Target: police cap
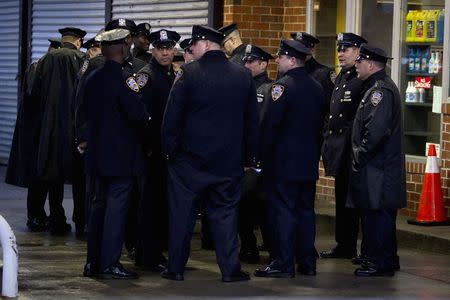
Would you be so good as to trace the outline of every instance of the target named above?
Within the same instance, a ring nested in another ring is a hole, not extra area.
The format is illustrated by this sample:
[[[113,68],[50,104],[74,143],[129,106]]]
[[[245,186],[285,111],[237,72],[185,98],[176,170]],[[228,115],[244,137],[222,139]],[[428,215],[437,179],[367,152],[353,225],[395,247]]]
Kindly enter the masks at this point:
[[[188,39],[185,39],[179,43],[180,47],[184,50],[186,50],[188,48],[192,45],[192,39],[190,38],[186,38]]]
[[[49,47],[56,48],[60,48],[61,46],[61,39],[57,38],[51,38],[47,40],[51,43],[50,44]]]
[[[199,40],[207,40],[211,41],[215,43],[221,44],[224,38],[224,34],[221,32],[212,28],[205,26],[198,25],[194,25],[192,29],[192,40],[193,42]]]
[[[305,59],[307,55],[311,55],[311,50],[300,42],[295,40],[286,40],[282,39],[280,43],[280,46],[277,54],[280,55],[286,55],[294,57],[301,59]]]
[[[102,33],[96,36],[95,39],[97,42],[101,42],[101,45],[104,46],[118,44],[124,43],[126,37],[130,35],[130,31],[126,29],[120,28],[117,29],[109,30]]]
[[[374,47],[370,45],[366,44],[362,44],[360,48],[360,52],[359,55],[356,60],[357,61],[359,62],[365,59],[368,60],[381,62],[385,64],[389,59],[393,59],[391,57],[387,56],[386,52],[380,48]]]
[[[337,42],[338,48],[337,46],[338,51],[348,47],[357,47],[359,48],[361,44],[366,43],[367,43],[367,40],[366,40],[362,37],[358,35],[357,34],[344,32],[345,33],[339,33],[337,36]]]
[[[242,60],[245,61],[258,60],[267,61],[274,58],[272,55],[260,48],[256,46],[249,44],[248,44],[245,49],[245,53]]]
[[[85,34],[86,36],[86,31],[82,30],[78,28],[72,27],[66,27],[58,30],[61,34],[63,36],[72,36],[80,38],[84,38]]]
[[[148,38],[150,36],[151,32],[151,25],[148,23],[141,23],[136,26],[136,30],[135,34],[142,34],[146,36]]]
[[[313,48],[315,45],[320,43],[320,40],[314,36],[308,33],[304,32],[293,32],[295,33],[291,33],[291,37],[295,40],[299,41],[300,42],[304,45],[309,48]]]
[[[173,46],[179,41],[180,37],[180,36],[177,32],[164,29],[161,29],[161,30],[151,33],[149,37],[149,40],[152,45],[156,47],[159,46]]]
[[[114,29],[118,29],[120,28],[129,30],[130,32],[134,34],[136,31],[137,27],[134,21],[128,19],[122,18],[118,18],[120,19],[115,19],[110,21],[105,27],[105,31],[109,31]]]
[[[217,30],[221,32],[225,35],[223,36],[226,37],[236,30],[238,29],[236,23],[233,23],[222,27]]]
[[[95,40],[95,37],[94,37],[90,39],[89,39],[85,42],[82,44],[82,48],[89,49],[93,47],[98,47],[100,46],[100,42]]]

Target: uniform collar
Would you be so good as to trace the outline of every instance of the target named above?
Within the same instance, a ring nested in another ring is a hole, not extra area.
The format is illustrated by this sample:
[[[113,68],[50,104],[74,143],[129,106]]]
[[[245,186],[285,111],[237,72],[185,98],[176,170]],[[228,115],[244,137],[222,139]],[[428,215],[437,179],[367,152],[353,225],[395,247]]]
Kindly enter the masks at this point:
[[[71,43],[67,42],[63,42],[65,43],[62,43],[62,48],[66,48],[70,49],[77,50],[77,47]]]
[[[240,45],[232,51],[231,56],[233,56],[239,53],[244,52],[245,52],[246,45],[244,44],[242,44]]]
[[[172,72],[173,70],[173,68],[172,63],[168,68],[164,66],[160,65],[154,57],[152,57],[149,63],[153,66],[157,68],[162,72],[166,74],[168,72]]]
[[[286,75],[301,74],[306,73],[305,67],[298,67],[294,68],[284,73],[284,75]]]
[[[105,63],[105,67],[109,68],[113,68],[116,69],[114,68],[121,69],[122,67],[123,66],[119,63],[115,61],[108,59],[106,59]]]
[[[215,57],[221,57],[226,58],[225,53],[223,51],[219,50],[212,50],[205,52],[202,57],[202,58]]]
[[[365,90],[369,88],[375,84],[375,82],[386,77],[387,76],[384,68],[381,70],[371,75],[365,80],[364,79],[364,83],[363,83],[365,88],[362,90]]]
[[[259,74],[254,77],[253,78],[256,83],[263,83],[269,79],[268,76],[267,72],[265,71]]]
[[[314,57],[310,56],[312,57],[306,61],[305,64],[305,68],[307,71],[308,72],[315,70],[316,68],[319,64],[314,58]]]

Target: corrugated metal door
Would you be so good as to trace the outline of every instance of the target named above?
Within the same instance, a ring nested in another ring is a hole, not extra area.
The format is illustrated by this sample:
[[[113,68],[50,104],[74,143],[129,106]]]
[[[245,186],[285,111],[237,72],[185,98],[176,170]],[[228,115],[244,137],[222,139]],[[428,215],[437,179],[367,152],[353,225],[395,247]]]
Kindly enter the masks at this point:
[[[177,31],[184,38],[190,35],[191,31],[193,25],[208,25],[208,1],[190,1],[168,0],[112,0],[112,19],[123,18],[127,18],[135,21],[136,23],[149,22],[152,27],[152,32],[164,28]]]
[[[6,165],[9,155],[16,115],[17,105],[17,84],[16,77],[18,73],[19,57],[19,0],[2,0],[0,3],[0,89],[0,163]]]
[[[46,39],[54,37],[61,37],[57,29],[65,27],[78,27],[88,32],[86,39],[94,36],[97,31],[104,27],[105,19],[105,0],[33,0],[32,11],[32,37],[31,41],[32,61],[36,61],[44,55],[47,50],[49,43]]]

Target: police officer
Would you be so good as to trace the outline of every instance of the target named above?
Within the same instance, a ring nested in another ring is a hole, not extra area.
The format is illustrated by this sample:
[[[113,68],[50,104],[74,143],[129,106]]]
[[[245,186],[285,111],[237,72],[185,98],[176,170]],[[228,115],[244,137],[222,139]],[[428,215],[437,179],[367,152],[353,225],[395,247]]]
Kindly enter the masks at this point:
[[[9,159],[6,172],[5,183],[23,187],[28,187],[27,196],[27,220],[26,224],[29,230],[37,232],[49,230],[49,221],[45,209],[45,203],[49,190],[48,186],[39,182],[33,183],[33,175],[34,153],[33,149],[37,149],[38,128],[40,127],[37,103],[31,99],[31,90],[35,76],[36,70],[39,60],[32,63],[26,70],[22,78],[22,85],[20,93],[18,96],[18,105],[16,122]],[[51,52],[61,47],[61,39],[47,39],[50,43],[47,52]]]
[[[128,48],[126,50],[128,53],[126,58],[123,64],[123,69],[127,76],[135,76],[138,71],[144,67],[146,63],[142,60],[136,57],[131,54],[131,48],[133,44],[133,40],[132,36],[127,37],[127,44]],[[128,19],[120,18],[112,20],[106,25],[105,29],[106,31],[120,28],[129,30],[133,36],[137,32],[137,27],[134,21]]]
[[[90,59],[95,57],[102,54],[101,53],[100,43],[94,39],[96,38],[94,37],[90,39],[83,43],[82,48],[84,48],[87,50],[86,53],[87,58]]]
[[[308,275],[316,275],[315,228],[315,218],[314,205],[316,181],[318,177],[318,171],[320,140],[324,108],[326,104],[322,88],[318,82],[308,75],[304,67],[306,56],[310,54],[310,49],[299,42],[294,40],[282,40],[279,47],[277,62],[281,76],[271,87],[272,102],[264,117],[261,129],[260,149],[268,208],[269,223],[273,230],[274,259],[271,264],[263,269],[256,269],[255,276],[262,277],[280,277],[291,278],[295,276],[294,261],[295,257],[301,258],[297,261],[299,274]]]
[[[224,34],[224,39],[222,44],[226,54],[229,56],[229,60],[243,65],[244,63],[242,59],[245,54],[246,44],[243,43],[236,23],[230,24],[217,29]]]
[[[396,220],[397,210],[406,206],[405,175],[405,161],[402,146],[402,117],[400,93],[394,82],[388,77],[385,71],[385,66],[389,58],[382,49],[363,44],[360,49],[360,53],[356,61],[356,68],[359,77],[363,82],[363,97],[357,110],[352,132],[352,151],[351,190],[348,205],[362,210],[366,240],[367,258],[364,262],[362,267],[355,270],[355,276],[394,276],[394,270],[399,269],[396,240]]]
[[[336,210],[335,237],[337,244],[334,248],[328,251],[324,251],[320,253],[322,258],[353,258],[356,254],[357,241],[359,225],[359,215],[356,210],[345,207],[348,192],[351,146],[350,139],[352,126],[356,110],[361,99],[362,82],[357,75],[355,65],[355,60],[359,53],[359,46],[367,40],[353,33],[339,33],[337,37],[337,48],[339,63],[341,70],[335,81],[335,87],[331,98],[329,110],[329,116],[325,118],[324,135],[324,139],[322,151],[322,157],[325,170],[325,175],[335,177],[335,194]]]
[[[243,166],[251,166],[255,163],[257,123],[256,93],[250,73],[242,66],[228,61],[220,46],[223,39],[223,34],[211,28],[202,26],[192,26],[192,49],[195,61],[182,66],[182,72],[178,73],[167,104],[162,127],[163,150],[168,161],[169,213],[169,254],[168,269],[161,274],[164,278],[175,280],[183,280],[184,269],[189,256],[190,243],[195,222],[195,216],[199,199],[205,200],[207,215],[209,219],[218,262],[224,282],[248,280],[250,275],[242,271],[238,255],[237,218],[237,207],[240,196],[240,183],[243,173]]]
[[[320,43],[320,40],[316,37],[308,33],[304,32],[296,32],[291,34],[292,38],[299,41],[307,47],[311,49],[311,55],[308,55],[306,60],[305,67],[306,71],[315,79],[320,83],[324,90],[327,103],[329,103],[333,90],[336,77],[335,71],[328,67],[319,63],[314,57],[315,53],[316,45]]]
[[[192,56],[192,51],[190,48],[191,44],[192,46],[192,42],[191,38],[187,38],[180,42],[179,46],[180,44],[181,49],[183,49],[183,58],[185,63],[188,63],[194,61],[193,54]]]
[[[86,32],[78,28],[67,27],[58,29],[62,36],[62,47],[47,54],[41,59],[36,69],[31,95],[35,103],[39,103],[37,116],[39,120],[37,149],[34,149],[36,157],[34,168],[35,172],[35,183],[44,186],[48,186],[49,192],[51,233],[55,235],[64,235],[71,231],[71,225],[67,224],[64,209],[62,204],[64,192],[64,180],[72,180],[72,175],[74,159],[73,154],[73,144],[74,140],[72,107],[73,103],[73,95],[76,89],[76,79],[85,55],[79,50]],[[75,187],[73,185],[74,203],[74,223],[79,222],[75,212],[81,211],[79,198]]]
[[[259,261],[259,252],[256,237],[254,233],[254,229],[255,225],[260,224],[263,235],[264,244],[267,248],[269,244],[266,232],[265,219],[264,198],[262,195],[259,170],[251,168],[245,171],[245,173],[242,184],[242,189],[241,200],[239,204],[239,212],[238,227],[241,244],[240,255],[241,262],[255,263]],[[271,101],[270,89],[272,85],[272,81],[268,76],[267,71],[268,61],[274,57],[262,49],[256,46],[248,44],[246,47],[243,59],[245,67],[250,70],[255,84],[257,96],[257,105],[259,113],[259,119],[261,123],[263,115]]]
[[[148,110],[152,115],[153,124],[150,139],[152,147],[152,152],[148,159],[149,171],[146,182],[146,194],[140,206],[140,221],[139,228],[143,231],[139,236],[139,246],[137,250],[136,264],[146,269],[162,272],[165,268],[166,259],[162,253],[167,247],[168,214],[166,186],[167,187],[166,177],[167,169],[166,161],[161,152],[161,125],[167,101],[175,76],[172,64],[176,50],[175,46],[181,36],[177,32],[164,29],[151,33],[149,38],[152,45],[152,58],[149,64],[139,71],[136,77],[138,83],[142,89],[142,98]]]
[[[136,30],[133,39],[134,47],[133,52],[133,56],[145,62],[145,63],[149,63],[152,57],[153,56],[149,53],[151,26],[149,23],[141,23],[136,26]]]
[[[128,54],[127,38],[131,33],[125,29],[116,29],[109,31],[105,31],[100,37],[103,52],[106,58],[105,64],[88,78],[85,95],[87,106],[87,131],[86,172],[94,177],[97,185],[96,196],[93,200],[88,233],[88,246],[87,259],[84,271],[84,276],[99,276],[104,279],[129,279],[138,277],[136,273],[125,270],[119,261],[123,242],[125,219],[130,195],[137,177],[145,172],[145,154],[142,142],[142,129],[147,128],[150,118],[139,95],[140,88],[133,77],[125,77],[121,67]]]

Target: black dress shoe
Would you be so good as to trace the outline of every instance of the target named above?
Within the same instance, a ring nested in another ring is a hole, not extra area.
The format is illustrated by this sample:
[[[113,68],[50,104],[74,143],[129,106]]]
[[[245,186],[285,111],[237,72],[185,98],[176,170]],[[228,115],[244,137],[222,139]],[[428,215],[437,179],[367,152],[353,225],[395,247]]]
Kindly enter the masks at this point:
[[[360,277],[368,277],[385,276],[390,277],[394,276],[395,273],[394,270],[390,269],[391,270],[383,270],[370,267],[366,268],[359,268],[354,271],[354,275]]]
[[[297,273],[302,275],[311,276],[316,276],[316,270],[314,269],[304,268],[299,265],[298,267],[297,265]]]
[[[245,281],[250,280],[250,276],[249,273],[243,271],[239,271],[238,273],[230,275],[222,276],[222,281],[225,282],[230,282]]]
[[[272,266],[267,266],[266,268],[262,269],[256,269],[254,273],[254,276],[258,277],[262,277],[281,278],[294,278],[295,274],[292,272],[287,272],[276,268]]]
[[[356,256],[351,259],[352,264],[355,265],[361,265],[367,261],[368,259],[368,257],[364,255],[360,254]]]
[[[168,269],[166,269],[160,273],[161,277],[167,279],[177,281],[183,281],[184,279],[184,278],[183,274],[179,273],[177,273],[169,272]]]
[[[83,276],[86,277],[94,277],[98,275],[98,268],[92,263],[86,263],[84,267]]]
[[[58,236],[62,236],[66,235],[71,232],[72,227],[70,224],[66,223],[63,223],[59,224],[55,224],[51,225],[50,231],[51,235]]]
[[[251,264],[257,264],[255,263],[259,262],[260,258],[259,252],[256,250],[252,251],[248,250],[250,251],[241,251],[239,255],[240,260],[243,262],[245,262]]]
[[[327,259],[328,258],[339,258],[350,259],[354,257],[356,253],[341,250],[337,247],[334,248],[330,250],[320,252],[320,257],[323,258]]]
[[[160,264],[150,266],[142,265],[135,265],[138,266],[143,270],[146,271],[156,272],[160,273],[167,269],[167,264],[165,263],[158,263]]]
[[[30,231],[35,232],[43,232],[49,230],[49,224],[47,219],[43,219],[33,218],[34,219],[29,219],[26,224]]]
[[[103,272],[98,275],[102,279],[134,279],[138,278],[138,274],[134,272],[128,271],[121,265],[120,264],[106,268]]]

